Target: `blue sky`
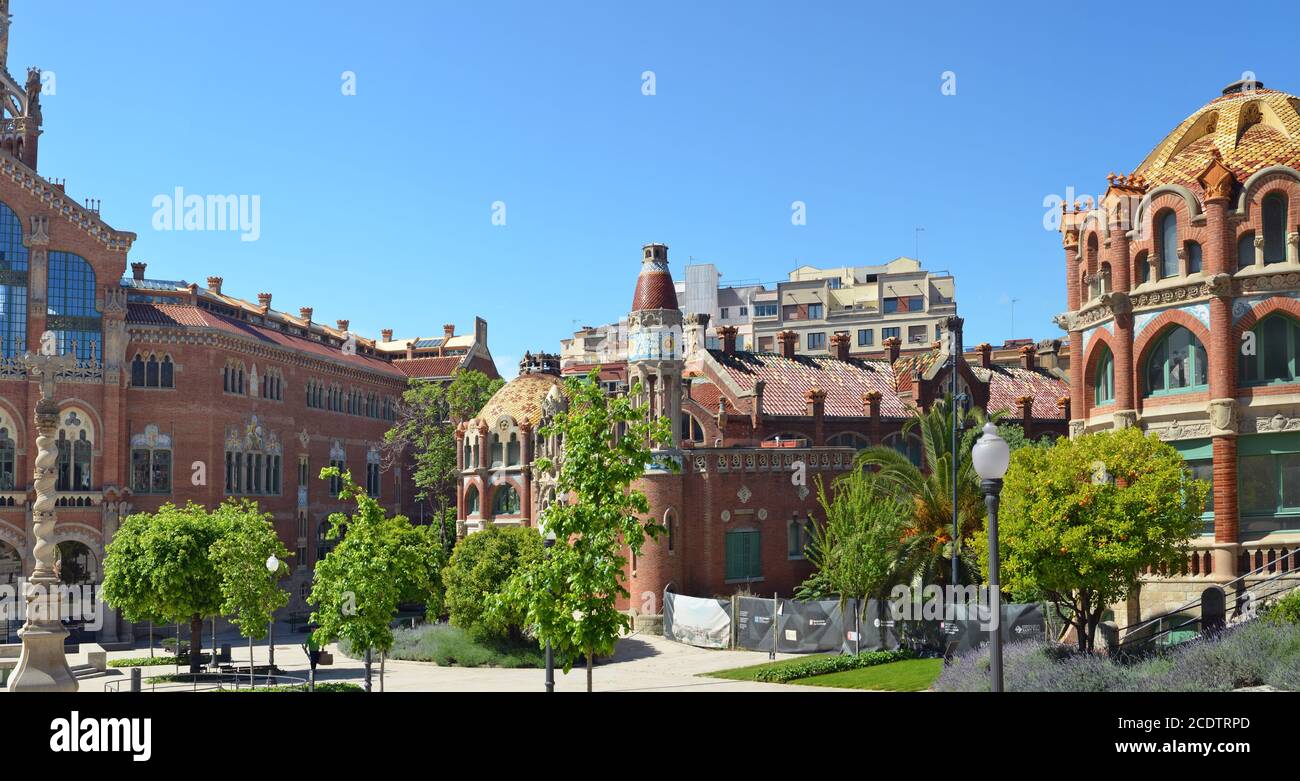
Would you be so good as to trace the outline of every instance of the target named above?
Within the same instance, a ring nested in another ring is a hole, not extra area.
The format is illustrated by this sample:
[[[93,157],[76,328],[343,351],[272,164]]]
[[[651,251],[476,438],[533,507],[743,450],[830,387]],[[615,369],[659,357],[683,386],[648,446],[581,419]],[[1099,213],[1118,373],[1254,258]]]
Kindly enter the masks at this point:
[[[1061,335],[1049,318],[1065,308],[1060,236],[1043,228],[1046,196],[1100,193],[1108,171],[1130,171],[1172,127],[1249,70],[1270,87],[1300,93],[1295,51],[1300,3],[1251,3],[1250,20],[1227,17],[1221,5],[1178,10],[1081,5],[793,3],[251,2],[13,0],[9,69],[21,80],[28,64],[53,71],[55,90],[45,98],[40,173],[66,179],[70,195],[102,199],[102,215],[114,227],[140,234],[130,258],[149,262],[149,276],[200,282],[220,273],[229,292],[249,299],[272,291],[276,309],[314,306],[317,320],[351,319],[353,330],[372,336],[389,326],[401,336],[440,334],[444,322],[467,331],[476,314],[488,319],[491,350],[508,376],[524,350],[552,349],[578,325],[613,321],[629,308],[643,242],[665,241],[676,277],[690,258],[718,265],[726,279],[775,281],[799,264],[865,265],[912,253],[918,225],[922,262],[954,273],[968,342]],[[180,186],[188,193],[260,195],[260,239],[242,242],[236,232],[163,232],[152,229],[153,199]],[[791,202],[807,204],[807,225],[791,225]],[[940,92],[945,71],[956,74],[956,96]],[[642,73],[655,72],[655,95],[642,95]],[[341,90],[344,70],[356,73],[356,95]],[[496,201],[505,202],[505,226],[491,224]]]

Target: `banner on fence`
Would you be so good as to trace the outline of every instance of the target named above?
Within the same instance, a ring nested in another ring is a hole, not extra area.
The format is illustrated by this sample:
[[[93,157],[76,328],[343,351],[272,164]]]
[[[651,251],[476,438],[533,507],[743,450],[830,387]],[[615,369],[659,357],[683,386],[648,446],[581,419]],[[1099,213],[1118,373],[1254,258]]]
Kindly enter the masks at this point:
[[[778,630],[777,651],[783,653],[813,653],[839,650],[844,632],[843,612],[838,600],[804,602],[792,600],[780,600],[777,624]]]
[[[842,642],[839,646],[844,653],[856,653],[860,651],[893,650],[899,647],[899,630],[901,622],[897,621],[891,603],[872,599],[867,600],[865,604],[856,599],[845,600],[843,621]]]
[[[731,622],[729,601],[691,597],[669,592],[665,594],[663,613],[664,637],[683,643],[706,648],[727,648],[730,644]]]
[[[742,596],[736,598],[736,646],[740,648],[769,651],[773,648],[773,623],[774,601],[770,599]]]

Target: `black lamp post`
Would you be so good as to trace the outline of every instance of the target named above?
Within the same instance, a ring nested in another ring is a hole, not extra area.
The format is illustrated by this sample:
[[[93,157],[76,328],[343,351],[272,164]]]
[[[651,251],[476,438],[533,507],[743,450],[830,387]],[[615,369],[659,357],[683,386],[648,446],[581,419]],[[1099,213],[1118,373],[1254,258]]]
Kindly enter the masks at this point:
[[[997,519],[1002,480],[1009,466],[1010,450],[1008,443],[998,434],[997,427],[991,422],[985,424],[982,435],[971,450],[974,469],[981,479],[981,485],[988,513],[988,534],[989,556],[988,574],[989,606],[992,619],[991,640],[991,691],[999,692],[1003,691],[1003,675],[1000,598],[1000,569]]]
[[[550,639],[548,636],[545,646],[545,690],[548,694],[554,692],[554,664],[553,651]],[[543,543],[546,556],[549,558],[551,549],[555,543],[555,539],[554,535],[547,535],[544,539]]]

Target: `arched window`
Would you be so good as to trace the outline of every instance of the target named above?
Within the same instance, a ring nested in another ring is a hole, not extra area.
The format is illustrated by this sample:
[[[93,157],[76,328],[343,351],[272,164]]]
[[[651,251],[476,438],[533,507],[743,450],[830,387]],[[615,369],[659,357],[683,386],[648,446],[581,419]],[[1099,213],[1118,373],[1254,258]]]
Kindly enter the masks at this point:
[[[21,221],[15,212],[4,203],[0,203],[0,357],[9,358],[22,356],[26,350],[26,337],[28,306],[28,249],[23,243],[23,231]]]
[[[131,437],[131,469],[132,491],[138,494],[171,494],[172,444],[170,436],[159,432],[158,426],[149,423],[143,433]]]
[[[151,355],[146,365],[146,385],[149,387],[159,387],[159,363],[156,356]]]
[[[1261,208],[1264,240],[1264,263],[1269,264],[1286,262],[1287,217],[1288,207],[1286,196],[1280,192],[1272,192],[1263,199]]]
[[[1237,244],[1238,268],[1243,269],[1251,267],[1255,264],[1255,252],[1254,241],[1255,235],[1252,231],[1239,237]]]
[[[7,428],[0,428],[0,491],[11,491],[15,489],[16,463],[16,445]]]
[[[65,585],[80,585],[94,583],[97,579],[97,569],[95,557],[89,548],[83,543],[73,540],[60,542],[56,549],[57,553],[56,568],[60,578],[60,582]]]
[[[1112,402],[1114,398],[1114,363],[1113,356],[1109,348],[1103,345],[1097,360],[1094,383],[1095,395],[1095,404],[1098,406]]]
[[[919,468],[922,464],[923,457],[921,440],[915,436],[906,436],[899,432],[895,432],[884,438],[883,444],[894,449],[907,457],[911,463]]]
[[[504,465],[504,450],[500,435],[494,432],[491,436],[491,466],[494,468],[500,467]]]
[[[96,279],[94,270],[84,258],[68,252],[52,251],[48,253],[49,265],[47,328],[55,333],[60,353],[71,353],[75,342],[76,357],[82,361],[102,357],[102,337],[101,316],[95,305]]]
[[[92,483],[92,459],[93,447],[84,428],[71,438],[67,429],[61,429],[56,443],[58,456],[57,467],[56,492],[91,491]]]
[[[681,421],[680,432],[680,439],[684,442],[690,442],[698,444],[704,442],[704,434],[702,426],[694,416],[688,413],[683,412]]]
[[[509,466],[516,466],[520,465],[521,459],[521,446],[517,432],[512,432],[507,443],[506,464]]]
[[[869,446],[869,441],[867,437],[857,432],[840,432],[826,439],[826,445],[832,447],[851,447],[857,450],[861,450]]]
[[[520,511],[520,502],[518,494],[512,485],[502,485],[496,489],[493,498],[493,517],[518,515]]]
[[[1109,293],[1111,289],[1111,265],[1107,262],[1102,263],[1097,276],[1096,280],[1097,296]]]
[[[1198,242],[1193,241],[1186,244],[1187,262],[1187,269],[1189,274],[1200,273],[1203,267],[1202,248]]]
[[[164,356],[160,359],[156,354],[151,354],[146,357],[138,352],[131,362],[131,383],[132,387],[170,388],[174,387],[174,366],[169,356]]]
[[[472,484],[467,490],[465,494],[465,514],[467,517],[479,515],[480,511],[480,498],[478,488]]]
[[[132,361],[131,368],[131,385],[134,387],[145,387],[145,364],[141,354],[136,354]]]
[[[1175,326],[1162,336],[1150,351],[1146,365],[1147,395],[1155,395],[1207,387],[1207,358],[1205,349],[1189,330],[1180,326]]]
[[[1243,353],[1239,358],[1239,377],[1242,384],[1260,384],[1280,382],[1294,382],[1297,378],[1296,349],[1300,339],[1300,324],[1285,315],[1275,313],[1260,320],[1251,331],[1254,335],[1253,345],[1243,341]],[[1246,355],[1246,347],[1253,347]]]
[[[1135,273],[1134,277],[1142,283],[1150,282],[1150,266],[1147,253],[1144,251],[1138,253],[1135,259]]]
[[[254,414],[245,425],[228,428],[225,439],[226,480],[225,490],[227,495],[279,495],[282,488],[282,445],[276,434],[263,426]]]
[[[13,547],[0,539],[0,585],[15,586],[23,575],[23,560],[21,554]]]
[[[1175,213],[1171,211],[1166,211],[1157,219],[1160,239],[1160,275],[1162,279],[1177,276],[1179,272],[1179,264],[1177,254],[1178,243],[1177,238],[1177,218]]]
[[[169,388],[174,388],[174,364],[170,356],[164,356],[161,363],[161,372],[160,387]]]

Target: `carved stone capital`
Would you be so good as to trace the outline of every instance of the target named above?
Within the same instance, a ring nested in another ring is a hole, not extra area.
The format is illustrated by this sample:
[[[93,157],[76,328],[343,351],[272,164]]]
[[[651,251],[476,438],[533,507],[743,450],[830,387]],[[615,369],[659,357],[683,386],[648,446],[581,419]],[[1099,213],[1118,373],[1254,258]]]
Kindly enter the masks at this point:
[[[1135,410],[1119,410],[1113,413],[1113,429],[1120,430],[1136,426],[1137,424],[1137,414]]]
[[[1079,240],[1079,231],[1075,228],[1072,227],[1064,229],[1063,233],[1063,246],[1067,248],[1077,247]]]
[[[1133,308],[1132,298],[1127,293],[1119,291],[1115,291],[1101,296],[1104,303],[1108,306],[1115,315],[1120,315],[1130,313]]]
[[[1225,273],[1214,274],[1208,282],[1208,287],[1210,294],[1216,297],[1231,297],[1233,293],[1232,275]]]
[[[1085,430],[1085,421],[1081,420],[1073,420],[1069,422],[1069,434],[1070,438],[1076,438],[1082,435]]]
[[[1265,241],[1263,235],[1257,235],[1254,239],[1254,246],[1258,249],[1263,249],[1265,245]]]
[[[1239,426],[1238,421],[1238,405],[1236,400],[1231,398],[1210,400],[1207,409],[1210,422],[1210,432],[1211,436],[1237,435]]]

